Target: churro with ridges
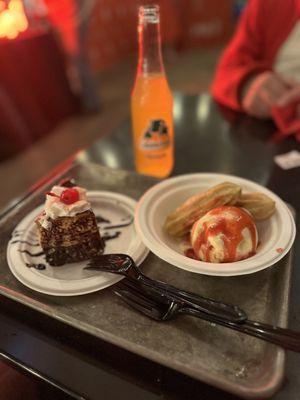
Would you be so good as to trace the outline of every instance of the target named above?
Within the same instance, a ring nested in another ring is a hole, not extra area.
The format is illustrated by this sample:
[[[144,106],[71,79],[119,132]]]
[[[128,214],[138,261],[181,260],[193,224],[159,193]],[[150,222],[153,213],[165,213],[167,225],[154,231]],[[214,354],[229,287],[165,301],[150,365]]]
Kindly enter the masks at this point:
[[[201,217],[207,212],[213,208],[225,205],[232,205],[236,203],[241,194],[241,187],[235,184],[227,182],[225,182],[215,186],[208,190],[199,194],[193,196],[189,198],[172,213],[167,216],[164,227],[170,235],[180,237],[188,234],[195,221]]]
[[[274,214],[276,206],[275,201],[274,201],[266,195],[262,193],[258,192],[254,192],[252,193],[244,193],[239,197],[235,206],[241,207],[245,209],[250,212],[254,219],[258,221],[268,219]]]

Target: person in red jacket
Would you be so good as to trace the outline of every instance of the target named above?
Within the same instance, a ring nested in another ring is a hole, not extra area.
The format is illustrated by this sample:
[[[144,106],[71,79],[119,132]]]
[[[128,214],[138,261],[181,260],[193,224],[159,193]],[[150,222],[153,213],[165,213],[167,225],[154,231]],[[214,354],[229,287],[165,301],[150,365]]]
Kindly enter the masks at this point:
[[[218,65],[212,87],[212,95],[219,103],[236,111],[244,112],[252,116],[263,119],[272,117],[272,106],[278,106],[283,107],[298,101],[297,112],[300,119],[300,0],[249,0],[240,20],[235,34],[222,56]]]

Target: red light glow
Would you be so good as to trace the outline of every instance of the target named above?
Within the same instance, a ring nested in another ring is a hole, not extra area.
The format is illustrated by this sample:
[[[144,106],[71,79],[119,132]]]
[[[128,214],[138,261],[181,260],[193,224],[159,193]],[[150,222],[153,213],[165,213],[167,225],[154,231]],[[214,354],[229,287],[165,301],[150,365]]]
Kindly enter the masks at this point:
[[[28,27],[28,21],[24,9],[23,5],[21,0],[10,0],[9,2],[2,0],[0,0],[0,39],[3,38],[13,39],[17,37],[21,32],[25,31]]]

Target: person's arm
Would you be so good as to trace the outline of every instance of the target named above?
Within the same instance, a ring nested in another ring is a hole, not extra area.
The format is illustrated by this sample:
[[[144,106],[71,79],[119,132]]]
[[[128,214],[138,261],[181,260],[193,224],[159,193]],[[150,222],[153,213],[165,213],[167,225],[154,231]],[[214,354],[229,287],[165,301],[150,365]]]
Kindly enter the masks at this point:
[[[264,17],[264,0],[250,0],[242,15],[235,34],[222,56],[218,66],[212,87],[212,93],[214,98],[220,103],[237,111],[242,111],[241,98],[241,93],[243,85],[249,80],[264,71],[271,70],[271,65],[264,55],[263,48],[264,47],[263,40],[264,36],[263,33],[264,25],[268,23]]]

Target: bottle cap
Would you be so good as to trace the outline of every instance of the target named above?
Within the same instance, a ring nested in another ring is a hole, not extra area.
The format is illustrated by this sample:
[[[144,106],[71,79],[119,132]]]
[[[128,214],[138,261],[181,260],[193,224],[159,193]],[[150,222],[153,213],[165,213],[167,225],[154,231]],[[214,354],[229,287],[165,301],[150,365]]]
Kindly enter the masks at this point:
[[[152,4],[150,5],[144,5],[139,7],[139,22],[156,23],[160,22],[159,21],[159,5]]]

